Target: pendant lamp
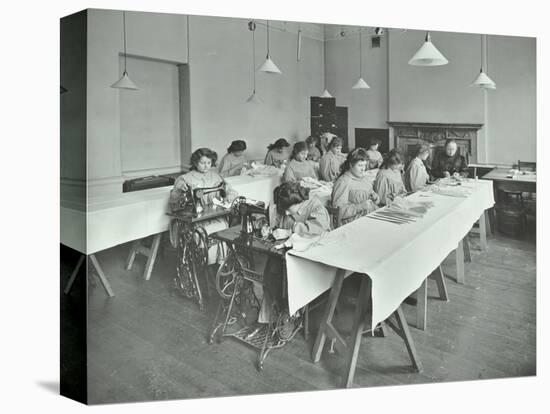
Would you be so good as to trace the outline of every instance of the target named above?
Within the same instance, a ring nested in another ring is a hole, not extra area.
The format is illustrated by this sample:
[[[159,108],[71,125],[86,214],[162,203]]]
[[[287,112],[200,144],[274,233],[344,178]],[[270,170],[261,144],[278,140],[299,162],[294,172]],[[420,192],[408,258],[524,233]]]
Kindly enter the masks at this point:
[[[269,22],[270,21],[266,20],[267,28],[267,52],[266,59],[262,65],[259,69],[261,71],[267,73],[276,74],[280,74],[282,73],[272,60],[270,56],[269,49],[270,44],[269,41]]]
[[[301,57],[302,38],[302,34],[301,27],[300,24],[298,29],[297,36],[297,61],[300,61]]]
[[[359,78],[357,82],[352,86],[352,89],[357,89],[355,90],[364,89],[370,89],[370,87],[365,81],[362,77],[362,29],[360,26],[359,31]]]
[[[247,26],[252,33],[252,63],[253,85],[253,90],[251,96],[245,101],[248,103],[261,103],[260,99],[256,96],[256,74],[255,70],[256,66],[255,59],[255,33],[256,25],[254,21],[250,21]]]
[[[135,84],[129,77],[127,71],[127,61],[126,40],[125,17],[125,13],[123,10],[123,28],[124,50],[124,69],[122,77],[110,87],[114,88],[132,90],[139,90]]]
[[[481,41],[481,53],[480,68],[480,72],[478,76],[470,86],[472,87],[476,87],[484,89],[496,89],[496,85],[494,81],[483,71],[483,35],[480,35]],[[488,45],[487,43],[486,52],[486,58],[488,63]]]
[[[326,28],[327,27],[323,26],[324,30],[323,33],[324,33],[323,54],[324,75],[324,90],[320,97],[327,98],[332,98],[333,96],[331,95],[326,87],[326,66],[327,68],[326,61]]]
[[[448,60],[443,56],[431,41],[430,31],[426,33],[425,41],[419,49],[409,61],[408,64],[415,66],[439,66],[448,64]]]

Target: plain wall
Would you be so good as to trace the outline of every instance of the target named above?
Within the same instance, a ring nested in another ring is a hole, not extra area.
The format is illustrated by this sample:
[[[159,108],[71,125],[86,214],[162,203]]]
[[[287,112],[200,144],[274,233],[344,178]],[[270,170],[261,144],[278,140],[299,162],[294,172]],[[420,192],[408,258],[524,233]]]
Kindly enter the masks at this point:
[[[122,11],[88,9],[88,92],[87,107],[88,129],[88,171],[89,193],[93,196],[108,192],[120,193],[122,180],[120,114],[120,94],[139,94],[139,91],[121,91],[110,86],[120,78],[122,70],[119,57],[123,50]],[[130,12],[126,12],[127,53],[135,55],[183,63],[187,60],[186,43],[186,18],[182,15]],[[132,68],[129,64],[128,71],[131,77]],[[104,185],[96,185],[95,180]]]
[[[255,105],[245,102],[252,92],[253,84],[252,61],[252,38],[245,19],[226,19],[193,16],[191,20],[191,57],[190,61],[191,99],[191,127],[193,148],[200,146],[211,146],[221,155],[225,153],[228,145],[232,139],[245,139],[248,145],[248,156],[254,158],[264,158],[268,144],[281,137],[290,141],[303,140],[309,135],[310,123],[310,108],[309,97],[318,94],[323,82],[322,57],[322,42],[302,35],[301,60],[296,60],[297,37],[295,33],[270,29],[270,53],[273,60],[282,72],[282,76],[256,72],[256,92],[263,104]],[[260,66],[266,58],[266,27],[258,25],[255,33],[256,43],[256,67]]]
[[[488,151],[488,162],[510,164],[515,163],[519,160],[526,161],[536,161],[536,38],[501,36],[489,36],[489,74],[497,86],[496,90],[488,91],[488,112],[487,116],[489,124]]]
[[[257,94],[262,101],[262,105],[247,104],[246,100],[252,91],[252,36],[247,26],[248,19],[189,16],[190,57],[189,61],[191,130],[192,149],[210,146],[222,156],[232,139],[245,139],[249,145],[248,155],[252,158],[264,158],[267,144],[282,136],[292,141],[306,138],[309,134],[309,96],[317,94],[323,83],[324,71],[321,64],[323,57],[321,25],[301,24],[302,36],[301,61],[296,60],[298,24],[270,21],[270,55],[284,74],[279,76],[257,73]],[[89,9],[88,14],[88,172],[92,195],[121,191],[120,114],[120,93],[139,93],[139,91],[120,91],[109,86],[121,76],[119,54],[123,52],[122,11]],[[126,12],[127,54],[187,63],[187,19],[185,15]],[[256,31],[256,66],[260,67],[266,56],[266,23],[259,20]],[[128,71],[132,77],[132,69],[129,64]]]
[[[132,68],[132,79],[139,87],[139,94],[132,91],[125,92],[120,94],[121,104],[120,108],[121,136],[121,166],[123,174],[133,173],[140,176],[143,170],[174,168],[181,166],[180,155],[180,113],[184,108],[180,108],[179,85],[179,71],[177,65],[169,62],[128,57],[128,63]]]
[[[405,32],[389,31],[389,121],[404,122],[409,121],[443,123],[483,123],[483,103],[481,91],[468,86],[479,73],[480,61],[480,46],[479,35],[447,32],[431,32],[432,42],[449,61],[447,65],[431,67],[413,66],[407,63],[424,42],[425,32],[409,30]]]
[[[353,90],[352,87],[359,78],[359,36],[358,27],[348,26],[327,26],[326,34],[327,42],[327,65],[326,72],[328,89],[335,98],[337,106],[348,106],[348,128],[349,144],[352,149],[355,145],[355,128],[388,128],[387,121],[388,117],[387,64],[387,38],[382,36],[380,48],[371,49],[372,28],[364,27],[362,31],[362,77],[371,88],[367,90]],[[339,35],[343,28],[345,36]]]
[[[263,158],[267,145],[281,136],[293,141],[309,136],[309,97],[321,94],[326,72],[326,86],[336,99],[337,105],[349,107],[349,139],[354,146],[354,128],[385,128],[387,120],[398,121],[461,123],[486,123],[479,135],[478,145],[481,162],[510,163],[518,158],[535,159],[535,39],[490,36],[489,73],[497,83],[497,90],[485,92],[468,86],[480,71],[480,35],[472,34],[432,32],[432,40],[451,63],[441,67],[414,67],[406,64],[423,42],[425,32],[386,30],[379,49],[371,49],[369,36],[373,32],[367,28],[364,37],[363,76],[372,89],[356,91],[351,89],[358,76],[358,38],[349,26],[350,35],[339,38],[337,26],[327,26],[326,35],[322,25],[300,24],[303,33],[301,61],[296,60],[298,23],[271,22],[270,38],[271,56],[282,71],[282,76],[256,72],[256,89],[262,105],[252,105],[245,102],[252,90],[252,36],[247,27],[248,19],[190,16],[190,57],[189,61],[191,145],[193,150],[201,146],[212,147],[221,157],[232,139],[246,139],[249,158]],[[88,13],[87,68],[87,118],[88,178],[92,195],[121,191],[122,174],[120,142],[120,93],[140,93],[121,91],[109,87],[121,76],[120,55],[122,51],[122,11],[90,9]],[[187,15],[127,12],[127,46],[128,54],[183,63],[187,63]],[[257,21],[255,55],[257,68],[262,64],[266,53],[266,30],[264,21]],[[323,41],[325,34],[327,41],[326,68],[324,62]]]
[[[497,83],[497,89],[485,91],[469,86],[478,75],[482,57],[486,61],[487,56],[478,34],[431,32],[432,41],[449,61],[447,65],[435,67],[418,67],[409,65],[408,61],[423,43],[426,32],[411,30],[385,30],[380,49],[371,49],[368,41],[364,58],[363,77],[372,89],[357,91],[350,89],[358,75],[358,41],[356,33],[339,38],[340,27],[329,26],[327,30],[327,88],[336,99],[337,105],[349,106],[349,131],[352,138],[355,127],[376,128],[387,128],[387,122],[479,123],[484,124],[478,134],[478,158],[480,162],[509,165],[519,160],[534,161],[536,156],[536,42],[534,38],[506,36],[488,36],[488,74]],[[344,27],[344,31],[357,31],[355,27]]]

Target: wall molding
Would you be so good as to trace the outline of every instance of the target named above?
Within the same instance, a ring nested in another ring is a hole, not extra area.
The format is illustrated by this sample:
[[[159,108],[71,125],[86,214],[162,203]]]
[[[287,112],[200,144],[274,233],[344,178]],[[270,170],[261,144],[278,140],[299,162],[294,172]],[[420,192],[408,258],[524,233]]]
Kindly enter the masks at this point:
[[[85,187],[86,185],[86,180],[84,179],[78,179],[65,177],[61,177],[60,180],[60,184],[63,186],[68,186]]]

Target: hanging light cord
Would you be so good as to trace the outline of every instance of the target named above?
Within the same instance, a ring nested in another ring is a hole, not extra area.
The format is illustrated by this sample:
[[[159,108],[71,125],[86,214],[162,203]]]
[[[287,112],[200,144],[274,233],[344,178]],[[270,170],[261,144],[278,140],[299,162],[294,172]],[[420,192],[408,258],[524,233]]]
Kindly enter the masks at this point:
[[[255,61],[255,30],[252,30],[252,60],[253,66],[252,64],[253,80],[253,93],[255,93],[256,85],[256,75],[255,70],[256,66]]]
[[[485,35],[485,58],[486,56],[485,63],[485,68],[487,71],[488,74],[489,72],[489,35]]]
[[[270,52],[269,45],[269,20],[266,20],[267,34],[267,55],[269,58],[269,50]]]
[[[324,75],[323,79],[324,83],[324,88],[326,91],[326,28],[324,24],[323,26],[323,34],[324,38],[323,43],[323,67]]]
[[[190,60],[190,38],[189,15],[187,15],[186,18],[186,24],[187,46],[187,63],[189,66]]]
[[[127,73],[126,58],[127,53],[126,50],[126,37],[125,18],[125,11],[123,11],[123,36],[124,54],[124,73]]]
[[[362,44],[361,27],[359,30],[359,50],[360,66],[359,64],[360,68],[359,75],[361,79],[362,77]]]
[[[481,71],[483,71],[483,35],[480,35],[481,44],[480,47],[480,59]]]

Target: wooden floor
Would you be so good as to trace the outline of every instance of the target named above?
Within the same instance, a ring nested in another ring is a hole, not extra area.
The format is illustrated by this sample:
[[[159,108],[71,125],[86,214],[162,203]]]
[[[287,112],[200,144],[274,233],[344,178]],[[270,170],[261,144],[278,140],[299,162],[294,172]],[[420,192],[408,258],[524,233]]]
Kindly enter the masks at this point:
[[[262,373],[255,369],[256,351],[229,338],[220,344],[207,345],[206,338],[212,319],[212,308],[202,314],[194,303],[173,294],[171,289],[174,257],[168,253],[156,263],[150,282],[141,278],[145,259],[137,259],[132,271],[124,271],[124,263],[130,244],[126,244],[97,254],[110,280],[116,296],[109,300],[97,278],[91,275],[88,296],[88,403],[101,403],[188,398],[327,389],[339,388],[343,367],[342,356],[325,353],[319,364],[312,364],[310,356],[314,334],[306,341],[299,335],[282,350],[275,350],[267,357]],[[501,235],[491,237],[488,252],[480,253],[476,237],[472,236],[472,262],[466,264],[466,285],[456,285],[453,253],[444,263],[450,302],[446,303],[433,298],[429,298],[427,330],[423,332],[414,328],[415,310],[411,305],[403,305],[424,370],[421,374],[413,373],[406,350],[401,339],[391,331],[387,338],[364,336],[355,377],[356,386],[374,386],[469,380],[536,375],[536,273],[535,238],[533,231],[518,241]],[[344,306],[348,311],[339,315],[339,326],[351,327],[351,306]],[[62,300],[62,306],[69,312],[79,294],[76,290]],[[62,282],[68,278],[74,263],[62,263]],[[436,296],[435,283],[430,282],[428,296]],[[354,280],[346,280],[348,292],[354,290]],[[313,333],[320,314],[313,314]]]

